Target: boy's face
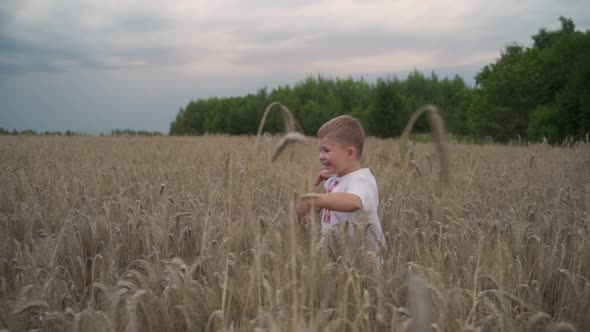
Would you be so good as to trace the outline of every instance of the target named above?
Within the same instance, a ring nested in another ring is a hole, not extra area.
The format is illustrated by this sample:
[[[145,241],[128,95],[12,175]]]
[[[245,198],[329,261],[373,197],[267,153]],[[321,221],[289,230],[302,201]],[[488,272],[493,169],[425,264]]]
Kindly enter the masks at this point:
[[[318,140],[319,150],[320,152],[319,157],[320,163],[324,166],[324,170],[328,171],[329,173],[338,174],[338,176],[343,176],[355,170],[356,164],[356,149],[351,146],[344,146],[332,138],[328,135],[323,137]]]

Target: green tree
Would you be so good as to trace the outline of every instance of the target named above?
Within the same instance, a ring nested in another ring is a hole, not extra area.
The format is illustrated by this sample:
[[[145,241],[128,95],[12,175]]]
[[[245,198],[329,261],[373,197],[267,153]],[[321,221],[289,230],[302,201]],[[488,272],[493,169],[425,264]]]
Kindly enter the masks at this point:
[[[481,99],[477,105],[487,105],[473,112],[478,118],[472,120],[478,129],[497,128],[498,132],[493,136],[504,140],[525,132],[530,133],[536,139],[541,129],[537,128],[548,113],[555,117],[558,124],[548,131],[553,134],[557,126],[556,140],[569,136],[581,136],[590,129],[590,108],[588,100],[590,81],[590,39],[589,32],[584,33],[576,30],[572,20],[560,16],[561,28],[553,31],[542,29],[532,37],[534,42],[532,47],[528,48],[515,44],[509,45],[495,63],[485,66],[476,77]],[[491,122],[487,126],[482,124],[483,120]],[[549,128],[542,124],[542,128]]]
[[[545,137],[549,142],[553,143],[557,142],[559,135],[559,129],[558,125],[559,111],[556,106],[539,106],[536,110],[531,113],[527,132],[527,136],[530,140],[539,141]]]
[[[403,129],[405,117],[403,113],[404,105],[401,97],[399,94],[399,83],[397,79],[378,79],[377,83],[374,89],[374,100],[369,112],[369,129],[372,134],[379,137],[388,137],[399,136]]]

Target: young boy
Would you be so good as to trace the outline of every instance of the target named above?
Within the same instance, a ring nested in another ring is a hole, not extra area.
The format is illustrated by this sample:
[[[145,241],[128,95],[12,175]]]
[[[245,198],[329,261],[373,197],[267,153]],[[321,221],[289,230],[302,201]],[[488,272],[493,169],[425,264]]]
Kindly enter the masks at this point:
[[[378,251],[384,246],[385,242],[377,211],[379,202],[377,185],[374,177],[368,168],[361,168],[360,159],[362,154],[365,136],[362,126],[358,120],[348,115],[343,115],[330,120],[319,129],[317,135],[320,153],[319,160],[324,167],[316,177],[316,186],[325,180],[326,193],[313,193],[306,195],[297,203],[296,210],[299,218],[303,218],[308,214],[313,206],[324,209],[321,216],[322,234],[323,238],[340,227],[344,227],[348,222],[348,234],[350,238],[355,238],[354,229],[366,230],[368,245],[372,249]],[[371,226],[361,225],[353,228],[353,224],[359,224],[364,221]]]

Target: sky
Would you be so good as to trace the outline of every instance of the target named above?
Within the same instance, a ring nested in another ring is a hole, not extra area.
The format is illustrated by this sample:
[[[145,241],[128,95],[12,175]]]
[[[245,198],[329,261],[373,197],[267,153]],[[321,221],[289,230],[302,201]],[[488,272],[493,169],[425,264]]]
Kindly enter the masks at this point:
[[[532,45],[531,37],[541,28],[558,29],[560,16],[571,18],[579,31],[590,30],[590,0],[457,0],[453,1],[373,0],[211,0],[207,1],[191,0],[159,1],[150,0],[0,0],[0,127],[7,129],[66,130],[96,134],[118,128],[167,132],[179,109],[200,98],[246,95],[264,87],[271,89],[281,85],[292,85],[310,75],[373,79],[395,75],[403,79],[413,68],[428,74],[433,71],[440,77],[459,75],[469,84],[474,84],[474,76],[485,65],[495,61],[506,46],[514,42],[527,46]]]

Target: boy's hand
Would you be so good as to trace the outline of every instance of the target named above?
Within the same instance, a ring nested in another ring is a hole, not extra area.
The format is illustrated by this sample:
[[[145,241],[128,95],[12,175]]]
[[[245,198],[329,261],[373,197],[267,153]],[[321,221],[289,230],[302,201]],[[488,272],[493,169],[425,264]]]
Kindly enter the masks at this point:
[[[306,216],[309,214],[312,208],[312,206],[311,197],[303,196],[305,197],[300,198],[295,208],[296,213],[298,221],[307,224]]]
[[[313,208],[313,200],[317,198],[317,194],[313,193],[310,193],[300,198],[295,209],[296,214],[297,212],[297,219],[300,221],[304,221],[304,223],[307,223],[305,217],[310,213],[312,208]]]
[[[331,173],[326,170],[323,170],[319,172],[316,178],[315,183],[316,186],[320,184],[322,182],[326,180],[335,175],[334,173]]]

